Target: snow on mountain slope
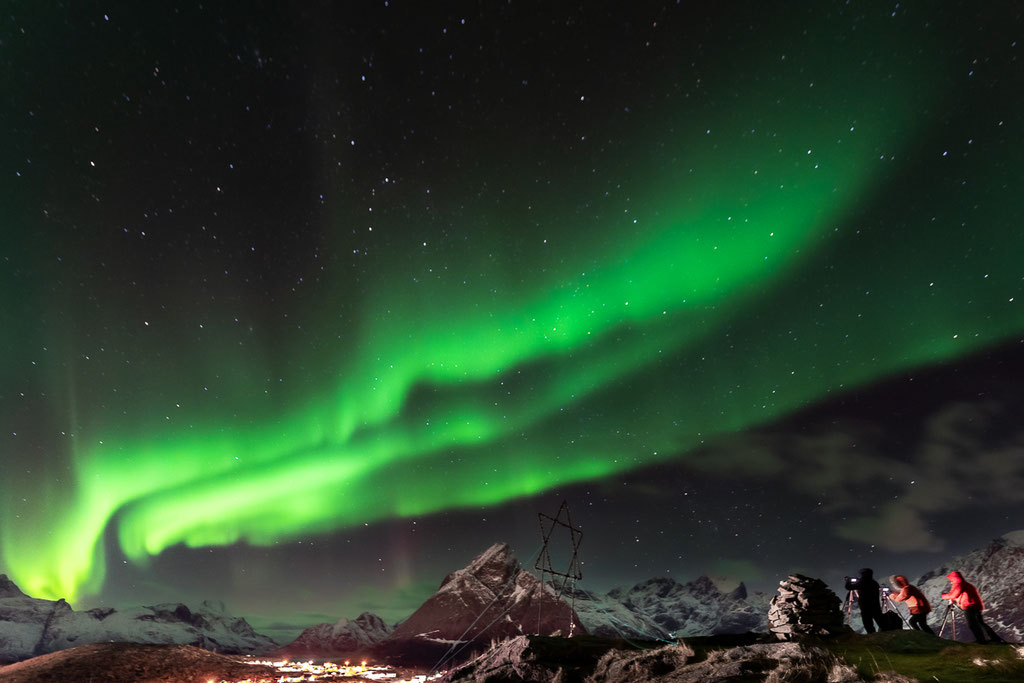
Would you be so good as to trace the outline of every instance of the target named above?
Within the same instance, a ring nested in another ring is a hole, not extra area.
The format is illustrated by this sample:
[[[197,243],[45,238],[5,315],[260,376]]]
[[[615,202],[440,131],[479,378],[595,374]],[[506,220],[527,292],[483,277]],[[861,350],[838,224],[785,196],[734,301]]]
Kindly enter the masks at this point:
[[[655,622],[643,614],[633,610],[607,594],[592,593],[578,587],[564,589],[561,600],[568,602],[575,609],[588,634],[605,637],[646,640],[669,639],[669,634]]]
[[[334,624],[324,623],[305,629],[295,640],[281,649],[278,654],[291,657],[327,657],[354,653],[365,650],[386,638],[393,629],[386,624],[380,616],[365,612],[353,620],[343,619]]]
[[[522,569],[507,544],[499,543],[489,548],[464,568],[450,573],[442,582],[438,590],[391,633],[386,642],[417,640],[464,640],[502,638],[526,633],[583,632],[583,627],[577,615],[563,602],[557,599],[553,589]]]
[[[276,647],[274,641],[254,631],[244,619],[231,616],[220,601],[206,601],[195,611],[182,604],[165,604],[121,610],[102,608],[76,612],[65,600],[52,601],[28,597],[4,575],[0,575],[0,661],[11,662],[84,644],[114,641],[161,644],[186,644],[226,653],[264,653]]]
[[[637,584],[630,589],[620,588],[609,592],[608,598],[619,602],[636,615],[657,625],[663,632],[672,633],[677,637],[701,635],[740,633],[752,631],[767,631],[768,596],[757,594],[750,596],[742,583],[728,593],[722,592],[712,579],[703,576],[684,584],[667,577],[653,578]]]
[[[1024,569],[1024,530],[1010,532],[989,544],[986,548],[973,551],[926,573],[918,579],[917,584],[932,604],[933,612],[930,618],[931,625],[937,630],[949,605],[938,596],[951,588],[950,583],[946,576],[953,571],[959,571],[966,580],[978,588],[986,608],[983,614],[986,622],[1006,640],[1021,642],[1024,637]],[[958,618],[957,640],[973,640],[961,614]],[[950,636],[950,629],[947,625],[946,636]]]

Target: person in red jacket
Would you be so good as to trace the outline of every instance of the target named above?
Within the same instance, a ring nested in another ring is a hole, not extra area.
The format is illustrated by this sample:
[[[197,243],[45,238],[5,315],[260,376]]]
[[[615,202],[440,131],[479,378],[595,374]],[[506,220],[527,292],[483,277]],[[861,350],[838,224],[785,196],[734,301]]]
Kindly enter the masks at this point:
[[[927,625],[927,616],[931,611],[931,607],[926,597],[917,587],[910,584],[904,575],[894,575],[889,578],[891,584],[898,593],[888,595],[890,599],[897,602],[905,601],[911,615],[908,622],[911,627],[933,635],[933,630]]]
[[[984,606],[977,588],[972,584],[966,581],[958,571],[954,571],[947,575],[951,583],[951,590],[941,595],[942,599],[949,600],[963,611],[969,628],[979,644],[988,642],[997,643],[1004,642],[984,621],[981,613]]]

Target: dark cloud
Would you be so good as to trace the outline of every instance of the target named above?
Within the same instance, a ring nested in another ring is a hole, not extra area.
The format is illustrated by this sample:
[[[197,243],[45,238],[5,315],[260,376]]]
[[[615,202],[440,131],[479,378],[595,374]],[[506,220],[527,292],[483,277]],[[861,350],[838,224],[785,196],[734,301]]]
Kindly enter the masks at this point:
[[[858,402],[857,397],[748,433],[726,436],[686,459],[687,467],[736,480],[761,480],[780,496],[797,494],[818,500],[836,537],[900,552],[944,550],[951,538],[933,523],[938,516],[1013,506],[1024,502],[1024,413],[1003,380],[982,376],[968,383],[976,396],[943,402],[942,396],[922,399],[919,393],[898,386],[873,392],[892,393],[888,400],[868,400],[876,407],[868,413],[847,406]],[[917,404],[908,414],[894,416],[891,407],[905,401]]]

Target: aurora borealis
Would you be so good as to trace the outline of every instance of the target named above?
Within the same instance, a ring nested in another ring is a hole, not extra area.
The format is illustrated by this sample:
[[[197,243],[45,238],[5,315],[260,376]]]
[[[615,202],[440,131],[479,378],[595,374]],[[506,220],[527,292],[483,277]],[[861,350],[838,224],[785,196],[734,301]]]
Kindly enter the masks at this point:
[[[942,9],[886,3],[809,3],[779,17],[757,2],[718,7],[652,3],[611,10],[514,3],[446,11],[397,1],[358,7],[327,3],[53,9],[18,3],[0,27],[4,104],[2,294],[0,568],[33,596],[77,600],[113,592],[109,571],[155,576],[212,550],[260,558],[266,576],[295,571],[287,544],[349,538],[361,528],[392,530],[410,519],[484,547],[509,530],[464,528],[469,515],[501,518],[522,506],[605,487],[604,507],[677,528],[697,523],[689,503],[665,502],[725,473],[736,489],[719,496],[706,515],[787,495],[829,501],[814,542],[869,553],[872,540],[897,532],[921,537],[888,550],[937,551],[945,540],[940,515],[989,504],[1007,516],[1023,502],[1009,485],[983,504],[944,494],[957,468],[919,469],[935,461],[914,446],[877,458],[861,480],[831,461],[851,454],[822,448],[798,469],[757,436],[848,395],[920,372],[1005,359],[1024,334],[1020,14],[945,3]],[[408,565],[386,586],[398,590],[450,561],[440,553],[422,560],[391,532],[359,540],[357,557],[382,557],[399,545]],[[720,567],[768,563],[761,548],[773,524],[761,521],[756,546],[724,541],[708,553]],[[652,468],[673,472],[647,510],[615,486]],[[1000,478],[1019,480],[1024,456],[1008,432],[994,439],[1003,450]],[[680,548],[646,546],[641,571],[659,571]],[[805,514],[796,502],[776,512],[781,530]],[[884,432],[895,407],[879,402],[873,431]],[[309,564],[354,563],[327,549]],[[927,496],[900,483],[902,476],[927,484]],[[590,558],[619,552],[611,536]],[[981,541],[1009,530],[977,525]],[[676,571],[705,565],[691,552]]]

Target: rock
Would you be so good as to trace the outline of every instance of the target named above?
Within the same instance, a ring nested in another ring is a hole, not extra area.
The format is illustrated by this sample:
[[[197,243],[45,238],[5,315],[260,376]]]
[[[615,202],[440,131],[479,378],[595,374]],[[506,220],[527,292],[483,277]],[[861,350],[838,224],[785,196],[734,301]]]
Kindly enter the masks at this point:
[[[0,574],[0,599],[5,598],[26,598],[28,596],[22,592],[18,586],[5,574]]]
[[[811,635],[824,636],[837,634],[844,630],[841,600],[827,586],[822,580],[794,574],[781,582],[776,596],[771,600],[768,614],[769,630],[781,640],[788,640],[796,636]]]
[[[797,642],[755,643],[711,649],[702,657],[695,657],[693,648],[682,642],[655,648],[607,647],[593,648],[586,638],[556,644],[553,639],[521,636],[494,645],[479,657],[463,666],[449,671],[442,680],[461,683],[522,683],[542,681],[557,683],[576,681],[583,683],[704,683],[740,680],[761,681],[829,681],[835,683],[863,683],[854,668],[831,653],[807,643]]]

